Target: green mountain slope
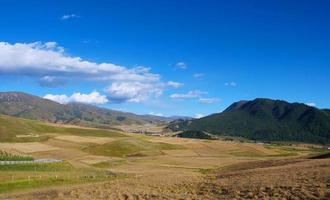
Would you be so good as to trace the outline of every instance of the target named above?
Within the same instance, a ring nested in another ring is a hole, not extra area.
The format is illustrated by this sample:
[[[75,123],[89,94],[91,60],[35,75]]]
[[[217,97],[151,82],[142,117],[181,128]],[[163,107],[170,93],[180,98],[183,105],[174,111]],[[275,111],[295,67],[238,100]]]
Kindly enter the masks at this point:
[[[90,128],[70,127],[60,126],[52,124],[40,122],[40,121],[24,119],[5,115],[0,115],[0,142],[23,142],[40,141],[47,140],[51,135],[56,134],[64,134],[84,136],[117,137],[122,137],[124,136],[121,132],[116,130],[94,129]]]
[[[95,126],[96,125],[101,126],[108,125],[131,124],[135,124],[158,123],[166,121],[168,119],[150,115],[137,115],[130,113],[121,112],[89,105],[75,103],[64,105],[45,99],[24,93],[18,92],[0,92],[0,114],[1,114],[30,119],[46,121],[54,123],[64,123]]]
[[[167,127],[173,130],[183,130],[206,131],[213,134],[218,135],[237,136],[255,140],[280,141],[295,141],[319,143],[330,143],[330,116],[327,111],[317,109],[317,108],[298,103],[289,103],[284,101],[267,99],[256,99],[252,101],[242,101],[234,103],[221,113],[214,114],[203,118],[194,120],[173,122]]]

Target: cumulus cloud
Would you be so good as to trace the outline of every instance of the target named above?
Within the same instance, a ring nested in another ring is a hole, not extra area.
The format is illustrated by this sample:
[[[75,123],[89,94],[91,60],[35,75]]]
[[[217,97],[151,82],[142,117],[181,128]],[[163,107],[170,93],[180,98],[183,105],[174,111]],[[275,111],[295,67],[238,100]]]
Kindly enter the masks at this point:
[[[153,97],[158,97],[162,94],[163,90],[163,88],[160,84],[159,86],[147,83],[135,82],[114,82],[105,90],[108,94],[111,101],[111,102],[115,103],[130,102],[139,103],[145,101],[150,98]]]
[[[150,73],[150,68],[140,66],[132,68],[117,65],[110,63],[98,63],[85,60],[79,57],[70,56],[65,53],[65,49],[54,42],[48,42],[20,43],[12,44],[5,42],[0,42],[0,74],[13,75],[24,75],[39,79],[39,84],[46,87],[55,87],[64,83],[76,80],[89,81],[100,81],[109,82],[108,92],[110,97],[114,97],[113,101],[130,102],[140,102],[146,100],[150,97],[157,97],[168,87],[181,87],[180,83],[173,82],[163,83],[159,74]]]
[[[237,85],[237,83],[235,82],[227,82],[223,85],[230,87],[236,87]]]
[[[67,15],[63,15],[60,19],[62,20],[66,20],[75,18],[79,18],[79,16],[75,14],[65,14]]]
[[[122,80],[139,81],[156,81],[160,79],[159,75],[150,73],[150,68],[141,67],[137,67],[130,69],[110,63],[96,63],[81,59],[83,58],[69,56],[64,53],[64,48],[59,46],[54,42],[40,43],[42,42],[28,43],[21,43],[11,44],[4,42],[0,42],[0,72],[2,73],[21,74],[38,76],[69,76],[86,77],[90,79],[99,80],[122,81]]]
[[[194,115],[194,118],[198,119],[204,117],[204,116],[205,115],[201,114],[198,113]]]
[[[305,104],[312,107],[316,107],[316,103],[310,102],[311,103],[307,103]]]
[[[104,104],[108,102],[108,100],[106,96],[104,95],[102,95],[98,92],[94,91],[89,94],[75,93],[70,96],[64,95],[58,95],[48,94],[43,97],[43,98],[47,99],[63,104],[72,103],[72,102],[88,104]]]
[[[187,69],[187,64],[184,62],[177,62],[175,66],[180,69]]]
[[[167,85],[175,88],[179,88],[183,86],[185,84],[172,81],[169,81],[168,83],[167,81]]]
[[[200,98],[199,101],[200,103],[207,104],[212,104],[217,103],[221,100],[217,98]]]
[[[175,93],[169,96],[172,98],[175,99],[189,99],[201,97],[201,95],[206,94],[208,93],[206,92],[201,91],[197,90],[193,90],[195,91],[190,91],[187,93]]]

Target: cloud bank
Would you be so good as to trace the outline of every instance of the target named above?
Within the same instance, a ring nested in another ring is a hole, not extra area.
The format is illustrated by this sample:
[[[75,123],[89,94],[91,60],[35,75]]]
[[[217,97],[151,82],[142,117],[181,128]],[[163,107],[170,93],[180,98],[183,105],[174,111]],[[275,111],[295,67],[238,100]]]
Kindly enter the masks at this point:
[[[151,98],[155,98],[161,95],[164,90],[168,87],[177,88],[183,85],[180,83],[170,81],[166,83],[162,82],[159,74],[150,73],[150,68],[144,67],[139,67],[129,68],[110,63],[98,63],[85,60],[79,57],[71,56],[67,55],[64,48],[60,46],[55,42],[50,42],[18,43],[12,44],[5,42],[0,42],[0,74],[13,75],[21,75],[28,76],[39,79],[39,85],[46,87],[55,87],[74,80],[93,81],[104,81],[110,85],[106,90],[107,94],[110,98],[112,102],[141,102]]]
[[[71,103],[75,102],[75,103],[94,104],[104,104],[108,102],[108,100],[106,96],[104,95],[102,95],[98,92],[95,91],[88,94],[75,93],[70,96],[64,95],[58,95],[48,94],[43,97],[46,99],[47,99],[63,104]]]
[[[39,42],[31,43],[21,43],[11,44],[4,42],[0,42],[0,73],[15,74],[21,74],[35,76],[61,76],[65,77],[74,75],[90,79],[99,80],[122,81],[144,81],[148,82],[157,81],[160,79],[159,75],[150,73],[150,69],[143,67],[136,67],[131,69],[110,63],[97,63],[88,61],[78,57],[74,57],[66,55],[63,47],[58,46],[56,42],[49,42],[43,43]]]

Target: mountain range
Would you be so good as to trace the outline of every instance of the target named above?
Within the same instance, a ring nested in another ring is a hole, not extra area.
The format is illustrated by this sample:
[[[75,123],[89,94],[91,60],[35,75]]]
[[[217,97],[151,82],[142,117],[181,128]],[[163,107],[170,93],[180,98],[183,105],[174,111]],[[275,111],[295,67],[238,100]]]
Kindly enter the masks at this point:
[[[150,123],[163,123],[182,118],[183,119],[189,119],[186,117],[165,117],[150,115],[138,115],[131,113],[112,110],[84,104],[76,103],[62,104],[36,96],[20,92],[0,92],[0,114],[8,115],[22,118],[45,121],[55,123],[73,124],[95,126],[108,126],[128,124],[141,124],[139,125]]]
[[[253,140],[276,141],[295,141],[330,144],[330,109],[320,109],[300,103],[289,103],[285,101],[260,98],[250,101],[241,101],[234,103],[222,112],[211,115],[203,118],[191,120],[180,120],[173,122],[168,125],[168,128],[174,131],[201,131],[213,134],[213,135],[243,137]]]
[[[219,136],[223,136],[244,137],[252,140],[265,141],[295,141],[330,144],[330,109],[320,109],[300,103],[290,103],[285,101],[260,98],[250,101],[241,101],[234,103],[222,112],[213,114],[199,119],[195,119],[180,116],[166,117],[150,115],[138,115],[131,113],[112,110],[89,105],[76,103],[62,104],[36,96],[20,92],[0,92],[0,114],[23,118],[56,123],[110,128],[115,125],[146,124],[166,124],[167,128],[173,131],[182,131],[177,136],[209,139],[212,135]]]

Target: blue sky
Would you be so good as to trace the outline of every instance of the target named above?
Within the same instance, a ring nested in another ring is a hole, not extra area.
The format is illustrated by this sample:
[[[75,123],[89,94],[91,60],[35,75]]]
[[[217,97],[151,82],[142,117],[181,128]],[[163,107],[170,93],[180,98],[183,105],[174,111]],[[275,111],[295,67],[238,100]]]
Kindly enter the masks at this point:
[[[244,0],[224,1],[189,0],[171,1],[87,1],[30,1],[0,0],[0,80],[0,91],[21,91],[52,99],[64,103],[77,101],[140,114],[184,115],[199,116],[221,111],[235,101],[262,97],[286,100],[292,102],[312,103],[321,108],[330,108],[330,2],[325,0],[315,1],[288,0],[248,1]]]

